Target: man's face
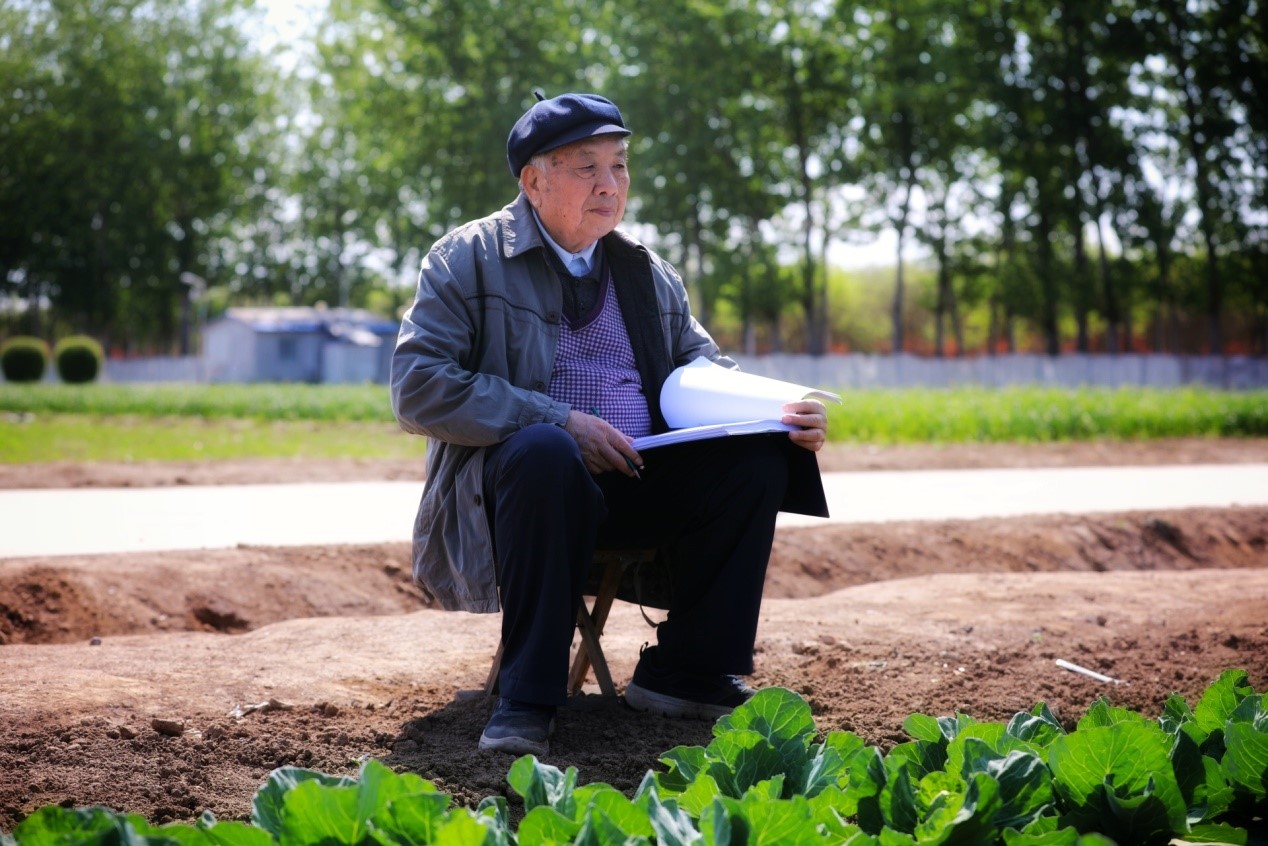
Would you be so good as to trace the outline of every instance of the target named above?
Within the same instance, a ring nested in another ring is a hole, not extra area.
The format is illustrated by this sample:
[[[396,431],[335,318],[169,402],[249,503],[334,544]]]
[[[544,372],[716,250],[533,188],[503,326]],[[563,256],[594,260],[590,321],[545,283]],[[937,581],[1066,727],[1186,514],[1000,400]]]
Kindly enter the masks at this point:
[[[544,154],[547,161],[543,166],[527,164],[521,175],[521,185],[549,234],[560,246],[571,252],[578,252],[611,232],[621,220],[625,209],[629,186],[626,143],[622,136],[608,135],[584,140]]]

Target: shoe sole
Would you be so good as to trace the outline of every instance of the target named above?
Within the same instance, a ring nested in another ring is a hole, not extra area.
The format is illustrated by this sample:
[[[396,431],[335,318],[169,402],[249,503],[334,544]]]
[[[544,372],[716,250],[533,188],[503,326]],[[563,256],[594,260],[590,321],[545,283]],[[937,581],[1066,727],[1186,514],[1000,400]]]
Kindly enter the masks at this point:
[[[520,737],[514,737],[492,738],[482,734],[478,744],[479,749],[521,755],[533,754],[540,757],[549,754],[549,741],[534,741]]]
[[[520,736],[510,736],[498,738],[490,737],[487,732],[482,734],[477,747],[482,750],[497,751],[511,754],[545,756],[549,751],[549,740],[535,741]],[[549,724],[548,735],[553,734],[555,727],[555,722],[553,718]]]
[[[715,720],[720,717],[728,715],[734,710],[733,706],[727,706],[696,702],[653,692],[630,681],[626,688],[624,696],[626,703],[636,711],[653,713],[670,718],[681,719]]]

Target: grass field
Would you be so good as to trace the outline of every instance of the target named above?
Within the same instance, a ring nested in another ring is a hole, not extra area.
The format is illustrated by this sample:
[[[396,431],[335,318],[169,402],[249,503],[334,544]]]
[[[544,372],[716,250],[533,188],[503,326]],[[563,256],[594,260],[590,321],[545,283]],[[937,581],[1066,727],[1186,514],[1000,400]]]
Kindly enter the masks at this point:
[[[245,457],[415,457],[423,455],[423,439],[402,434],[392,415],[387,386],[237,385],[0,385],[0,462],[27,463],[58,461],[200,460]],[[1117,439],[1128,440],[1170,437],[1268,437],[1268,391],[1234,393],[1210,390],[1094,389],[1068,390],[1011,388],[991,389],[845,391],[843,404],[829,408],[831,441],[884,444]]]
[[[57,461],[187,461],[244,458],[356,458],[421,460],[425,455],[425,439],[409,436],[393,424],[377,422],[281,421],[233,418],[159,417],[0,413],[0,463],[43,463]]]

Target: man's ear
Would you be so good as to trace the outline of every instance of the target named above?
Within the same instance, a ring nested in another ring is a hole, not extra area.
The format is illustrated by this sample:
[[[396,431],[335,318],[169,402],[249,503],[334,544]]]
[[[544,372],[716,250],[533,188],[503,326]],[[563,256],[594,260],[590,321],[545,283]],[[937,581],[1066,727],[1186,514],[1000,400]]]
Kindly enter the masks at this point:
[[[526,164],[520,174],[520,185],[530,202],[535,208],[542,191],[542,180],[544,175],[540,169],[530,164]]]

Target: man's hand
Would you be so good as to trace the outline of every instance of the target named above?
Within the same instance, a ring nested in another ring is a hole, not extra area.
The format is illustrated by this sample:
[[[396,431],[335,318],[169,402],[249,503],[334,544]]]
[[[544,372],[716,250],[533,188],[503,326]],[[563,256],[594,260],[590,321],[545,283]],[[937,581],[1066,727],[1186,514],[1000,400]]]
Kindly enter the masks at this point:
[[[783,414],[781,422],[802,428],[789,433],[790,439],[802,447],[816,452],[820,450],[826,441],[827,418],[825,405],[817,400],[809,399],[785,404],[782,408]]]
[[[638,476],[637,469],[642,467],[641,458],[626,436],[601,418],[571,409],[564,427],[579,445],[582,457],[589,471],[593,474],[616,470],[632,477]]]

